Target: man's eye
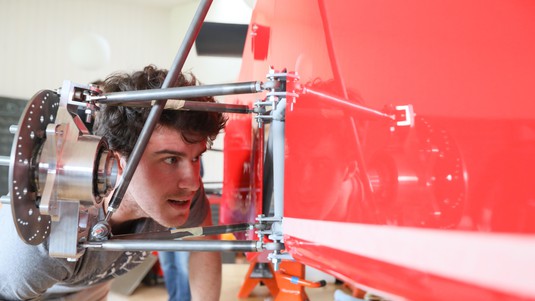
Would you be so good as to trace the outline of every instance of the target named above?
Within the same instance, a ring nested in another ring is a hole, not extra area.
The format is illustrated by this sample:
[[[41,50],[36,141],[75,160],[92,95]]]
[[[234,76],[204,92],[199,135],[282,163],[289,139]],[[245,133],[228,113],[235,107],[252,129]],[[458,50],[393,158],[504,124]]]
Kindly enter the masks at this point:
[[[199,161],[201,156],[196,156],[198,157],[194,157],[192,160],[192,162],[198,162]]]
[[[176,157],[170,157],[165,159],[164,158],[164,162],[168,164],[174,164],[178,161]]]

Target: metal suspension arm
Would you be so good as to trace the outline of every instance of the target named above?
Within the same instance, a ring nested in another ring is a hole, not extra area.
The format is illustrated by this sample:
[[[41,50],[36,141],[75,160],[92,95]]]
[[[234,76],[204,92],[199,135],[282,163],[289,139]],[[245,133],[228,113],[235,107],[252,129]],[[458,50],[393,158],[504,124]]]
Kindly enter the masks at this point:
[[[345,109],[346,108],[357,112],[365,117],[376,119],[380,119],[392,121],[395,121],[395,116],[361,105],[340,98],[323,92],[314,90],[310,88],[304,88],[302,92],[306,95],[306,93],[314,95],[321,98],[323,100],[331,102],[333,104],[343,105]]]
[[[129,105],[133,104],[149,106],[151,100],[184,99],[188,99],[198,97],[225,95],[256,93],[263,91],[263,83],[259,81],[222,84],[196,86],[174,87],[170,88],[117,92],[110,93],[92,97],[90,99],[100,103],[114,105]]]
[[[242,224],[222,225],[202,227],[184,228],[166,231],[151,232],[143,233],[131,234],[117,235],[113,236],[112,240],[137,239],[177,239],[187,237],[194,237],[212,235],[216,235],[220,234],[251,230],[254,229],[254,225],[247,223],[240,223]]]
[[[114,239],[106,241],[85,243],[80,246],[84,248],[100,251],[191,251],[220,252],[224,251],[237,252],[257,252],[262,250],[262,243],[258,241],[233,241],[211,240],[117,240]]]

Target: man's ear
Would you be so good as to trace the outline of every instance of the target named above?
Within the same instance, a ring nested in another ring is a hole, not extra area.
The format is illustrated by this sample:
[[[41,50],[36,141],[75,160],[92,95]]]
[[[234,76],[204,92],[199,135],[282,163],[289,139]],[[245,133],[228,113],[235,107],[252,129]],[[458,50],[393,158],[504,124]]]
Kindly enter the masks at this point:
[[[122,155],[118,152],[114,151],[113,154],[118,163],[118,175],[121,176],[123,172],[123,171],[126,167],[127,160],[125,156]]]

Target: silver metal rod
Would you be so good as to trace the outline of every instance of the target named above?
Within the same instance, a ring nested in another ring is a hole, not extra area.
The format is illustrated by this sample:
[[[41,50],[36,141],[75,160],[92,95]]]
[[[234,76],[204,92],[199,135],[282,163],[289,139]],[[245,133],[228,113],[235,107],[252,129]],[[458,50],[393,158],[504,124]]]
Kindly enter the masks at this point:
[[[119,181],[118,187],[114,191],[108,207],[108,212],[105,220],[109,221],[112,215],[118,208],[125,194],[131,180],[148,142],[166,104],[166,100],[162,99],[157,101],[151,110],[139,137],[129,158],[127,165],[123,174]],[[199,5],[192,22],[189,28],[170,69],[162,85],[162,89],[166,89],[175,83],[180,73],[192,46],[202,26],[202,24],[213,0],[203,0]]]
[[[137,239],[174,239],[188,237],[201,236],[214,235],[244,231],[254,229],[254,225],[247,223],[241,223],[239,224],[234,224],[200,227],[186,228],[173,230],[153,232],[137,233],[131,234],[117,235],[113,237],[114,240],[119,239]]]
[[[180,110],[193,111],[218,112],[227,113],[235,113],[248,114],[254,112],[246,105],[229,104],[221,103],[210,103],[194,101],[188,101],[182,100],[180,108],[176,109],[172,106],[168,107],[166,105],[166,109]],[[151,103],[145,102],[140,103],[136,102],[128,102],[124,103],[110,104],[112,105],[116,105],[136,107],[144,107],[151,106]]]
[[[261,243],[257,241],[234,241],[212,240],[119,240],[109,239],[111,240],[100,242],[91,242],[80,245],[82,247],[99,251],[196,251],[219,252],[227,251],[234,252],[256,252],[261,251]]]
[[[10,205],[11,203],[11,199],[9,195],[4,195],[0,197],[0,202],[1,204]]]
[[[356,111],[362,115],[369,118],[382,119],[386,119],[391,121],[396,119],[393,115],[389,115],[380,111],[373,109],[341,99],[325,93],[318,91],[313,90],[309,88],[304,89],[304,93],[308,93],[316,96],[324,100],[330,101],[337,104],[344,106],[346,108]]]
[[[16,134],[16,133],[18,130],[18,125],[11,125],[9,128],[9,132],[12,134]]]
[[[187,99],[199,97],[223,95],[244,94],[261,92],[263,89],[263,84],[259,81],[251,81],[253,82],[248,82],[221,84],[197,86],[175,87],[164,89],[141,90],[109,93],[95,98],[99,103],[124,105],[130,102],[137,102],[157,100],[176,99]],[[98,98],[102,96],[102,100]]]
[[[6,156],[0,156],[0,166],[9,166],[10,164],[10,157]]]
[[[246,105],[227,104],[217,103],[207,103],[192,101],[185,101],[182,110],[199,111],[225,112],[226,113],[235,113],[248,114],[253,111]]]
[[[284,173],[285,165],[284,161],[285,147],[285,117],[286,99],[282,98],[277,104],[275,109],[273,112],[272,132],[273,136],[273,174],[274,178],[273,183],[274,211],[274,217],[283,217],[284,213]]]

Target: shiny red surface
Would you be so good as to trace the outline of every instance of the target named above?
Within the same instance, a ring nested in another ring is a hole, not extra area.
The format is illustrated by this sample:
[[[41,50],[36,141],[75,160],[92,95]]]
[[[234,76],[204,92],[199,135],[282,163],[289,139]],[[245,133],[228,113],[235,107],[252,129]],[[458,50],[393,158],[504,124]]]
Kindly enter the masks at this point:
[[[396,292],[395,296],[385,296],[393,298],[400,297],[410,300],[509,300],[530,300],[515,296],[508,295],[498,291],[443,278],[429,273],[409,269],[359,256],[351,256],[351,269],[340,269],[339,266],[347,266],[348,262],[346,253],[324,246],[317,246],[313,248],[306,247],[310,242],[292,238],[287,244],[299,257],[302,263],[313,266],[322,266],[324,271],[329,273],[342,280],[358,283],[373,288],[379,288],[384,292]],[[325,261],[333,265],[323,265]]]
[[[254,11],[244,52],[240,80],[264,80],[270,66],[296,72],[300,77],[295,89],[299,95],[286,110],[285,216],[302,219],[477,232],[531,234],[535,232],[535,29],[535,1],[319,1],[293,0],[289,1],[259,0]],[[322,246],[295,244],[300,239],[290,236],[286,239],[289,249],[298,260],[338,275],[348,280],[419,300],[436,297],[435,290],[456,289],[462,299],[485,290],[456,280],[430,276]],[[260,132],[251,117],[232,115],[225,135],[225,161],[222,221],[235,222],[252,219],[260,210],[262,179]],[[415,114],[413,127],[399,127],[386,120],[367,116],[352,108],[351,103],[386,112],[394,106],[412,104]],[[251,104],[258,96],[238,96],[233,102]],[[503,296],[488,289],[487,293],[496,298]],[[332,98],[346,101],[335,103]]]

